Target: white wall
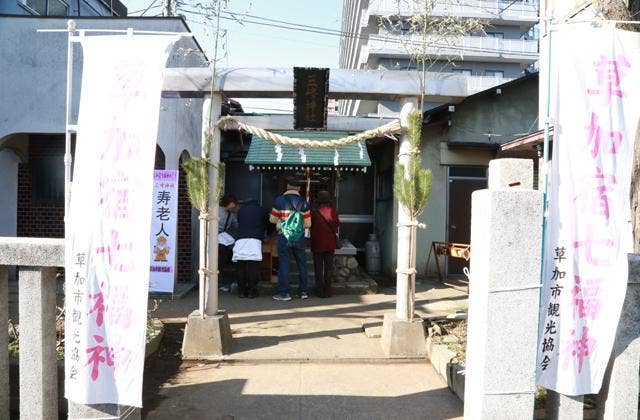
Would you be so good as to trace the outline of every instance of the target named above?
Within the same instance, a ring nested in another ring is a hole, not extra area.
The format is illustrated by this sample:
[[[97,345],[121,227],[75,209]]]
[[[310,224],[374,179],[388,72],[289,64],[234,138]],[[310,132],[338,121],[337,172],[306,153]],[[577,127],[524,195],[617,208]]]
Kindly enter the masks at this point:
[[[67,18],[12,17],[2,16],[0,20],[1,31],[0,44],[0,97],[13,99],[0,101],[0,139],[15,133],[64,133],[65,119],[65,101],[67,37],[66,33],[37,33],[37,29],[49,28],[61,29],[66,28]],[[185,148],[193,156],[200,153],[200,130],[201,100],[163,98],[162,105],[159,142],[167,158],[167,168],[176,168],[179,155]],[[176,18],[119,19],[115,18],[96,19],[76,18],[77,28],[124,29],[131,27],[135,29],[183,32],[187,29],[183,22]],[[198,48],[192,38],[182,38],[176,44],[167,64],[168,67],[200,67],[205,65],[201,56],[194,52],[187,52]],[[74,77],[73,96],[74,110],[73,121],[77,119],[77,106],[79,99],[82,62],[81,46],[74,45]],[[186,112],[178,103],[192,102],[195,113]],[[191,129],[197,121],[197,130]],[[178,126],[190,127],[185,130]],[[181,134],[188,138],[178,138]]]

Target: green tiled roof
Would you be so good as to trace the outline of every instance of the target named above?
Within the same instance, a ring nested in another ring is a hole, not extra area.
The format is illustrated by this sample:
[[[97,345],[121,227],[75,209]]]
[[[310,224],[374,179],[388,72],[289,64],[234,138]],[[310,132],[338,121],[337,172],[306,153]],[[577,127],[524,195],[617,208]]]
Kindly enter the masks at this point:
[[[338,148],[300,148],[289,146],[279,146],[272,142],[255,135],[253,135],[249,151],[245,160],[245,164],[261,167],[266,165],[279,166],[324,167],[367,167],[371,165],[365,142],[358,143]],[[284,136],[315,140],[331,140],[341,138],[353,134],[348,132],[313,132],[291,131],[276,131]]]

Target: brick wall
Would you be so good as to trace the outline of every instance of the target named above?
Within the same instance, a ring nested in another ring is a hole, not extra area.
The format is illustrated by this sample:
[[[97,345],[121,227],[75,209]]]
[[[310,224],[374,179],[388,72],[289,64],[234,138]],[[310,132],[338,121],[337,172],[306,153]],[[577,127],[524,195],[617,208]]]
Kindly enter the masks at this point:
[[[64,136],[56,135],[32,135],[29,140],[28,163],[19,163],[18,172],[18,194],[17,217],[17,237],[37,237],[60,238],[64,237],[64,195],[57,201],[40,202],[32,196],[32,185],[35,181],[32,177],[32,168],[30,163],[40,158],[54,158],[59,160],[61,164],[57,171],[61,171],[57,175],[62,174],[62,185],[57,186],[64,190],[64,169],[63,165],[64,147]]]
[[[192,240],[191,211],[192,206],[188,199],[186,184],[186,175],[181,166],[179,172],[178,218],[177,231],[178,232],[177,243],[177,280],[180,281],[188,282],[193,280],[192,275],[191,240]]]
[[[32,195],[32,166],[28,163],[43,158],[53,158],[63,162],[64,150],[64,136],[32,135],[29,142],[29,162],[19,164],[18,175],[17,235],[21,237],[36,237],[59,238],[64,237],[64,196],[58,201],[39,202]],[[192,239],[191,216],[191,205],[187,197],[186,178],[184,171],[180,167],[179,178],[177,256],[177,275],[179,281],[193,281],[191,243]],[[155,159],[155,169],[165,169],[165,157],[161,149],[157,147]],[[58,178],[62,177],[62,181],[58,187],[61,192],[64,188],[63,181],[64,168],[62,163],[55,166]]]

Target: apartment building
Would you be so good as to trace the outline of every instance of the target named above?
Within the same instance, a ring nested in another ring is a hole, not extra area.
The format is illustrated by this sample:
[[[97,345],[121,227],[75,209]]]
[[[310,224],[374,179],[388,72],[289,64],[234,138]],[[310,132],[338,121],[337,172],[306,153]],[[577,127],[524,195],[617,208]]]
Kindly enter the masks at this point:
[[[443,103],[442,98],[447,98],[446,102],[457,102],[470,95],[507,82],[523,75],[526,69],[538,60],[538,42],[534,27],[538,22],[539,0],[439,0],[431,14],[437,16],[457,16],[480,19],[487,23],[484,32],[470,33],[461,38],[434,42],[427,51],[432,61],[426,83],[441,83],[444,90],[437,97],[426,97],[427,109]],[[401,23],[417,12],[413,0],[345,0],[343,4],[342,23],[342,37],[340,45],[340,68],[356,69],[417,70],[417,64],[411,60],[411,48],[407,46],[408,39],[406,29]],[[398,111],[396,103],[346,100],[340,103],[339,110],[342,115],[392,115]],[[453,85],[465,87],[448,93],[445,88],[453,81]],[[393,24],[384,23],[389,20]]]
[[[58,17],[71,16],[76,17],[83,16],[102,16],[127,17],[127,8],[118,0],[0,0],[0,14],[11,15],[57,16]]]

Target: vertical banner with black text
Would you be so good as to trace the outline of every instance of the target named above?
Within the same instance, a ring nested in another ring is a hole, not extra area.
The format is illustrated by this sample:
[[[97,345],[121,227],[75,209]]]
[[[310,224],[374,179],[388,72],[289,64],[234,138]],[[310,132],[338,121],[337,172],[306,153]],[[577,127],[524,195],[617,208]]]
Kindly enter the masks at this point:
[[[151,250],[149,291],[159,293],[173,293],[175,278],[177,222],[178,182],[178,170],[154,170],[153,199],[152,203]]]
[[[552,31],[552,48],[552,114],[554,132],[547,228],[545,240],[537,370],[539,385],[566,395],[598,394],[610,357],[628,281],[628,252],[632,251],[629,193],[635,136],[640,110],[640,34],[608,28],[597,29],[590,26],[566,25]],[[589,48],[575,48],[584,44]]]

